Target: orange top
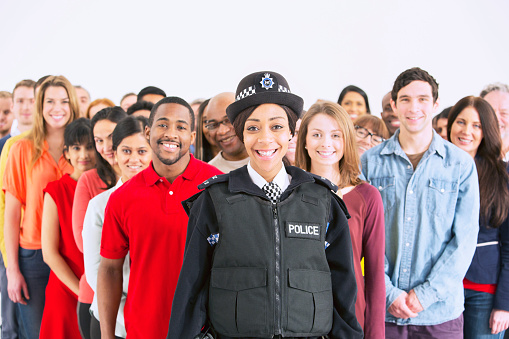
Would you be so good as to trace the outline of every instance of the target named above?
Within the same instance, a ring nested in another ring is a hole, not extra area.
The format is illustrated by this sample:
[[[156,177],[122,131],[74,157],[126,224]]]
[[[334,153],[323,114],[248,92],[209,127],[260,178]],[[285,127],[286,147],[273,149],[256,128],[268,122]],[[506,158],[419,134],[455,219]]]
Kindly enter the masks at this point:
[[[3,179],[3,189],[10,193],[20,201],[24,210],[23,218],[20,229],[20,247],[27,249],[41,249],[41,228],[43,204],[43,190],[49,182],[58,180],[65,174],[73,172],[73,168],[62,155],[57,164],[48,151],[48,145],[45,140],[43,151],[41,156],[32,169],[30,175],[28,174],[33,155],[33,151],[31,143],[28,139],[21,139],[16,142],[10,150]]]

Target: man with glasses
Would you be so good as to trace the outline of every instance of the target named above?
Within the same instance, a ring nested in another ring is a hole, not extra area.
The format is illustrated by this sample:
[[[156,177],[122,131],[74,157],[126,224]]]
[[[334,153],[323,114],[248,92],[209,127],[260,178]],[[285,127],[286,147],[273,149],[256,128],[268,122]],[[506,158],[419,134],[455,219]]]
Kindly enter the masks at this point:
[[[226,108],[235,101],[234,93],[221,93],[212,98],[206,108],[203,116],[204,122],[204,126],[208,131],[210,137],[216,142],[220,149],[220,151],[209,163],[217,168],[224,173],[228,173],[233,170],[241,167],[245,165],[249,162],[249,158],[243,143],[237,136],[233,127],[226,114]]]

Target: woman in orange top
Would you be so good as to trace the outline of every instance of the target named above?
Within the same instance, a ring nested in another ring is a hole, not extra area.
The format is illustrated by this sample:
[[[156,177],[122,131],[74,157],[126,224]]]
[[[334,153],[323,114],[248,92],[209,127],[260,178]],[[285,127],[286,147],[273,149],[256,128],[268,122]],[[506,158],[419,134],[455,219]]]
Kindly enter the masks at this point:
[[[49,182],[60,179],[64,174],[72,173],[73,169],[63,156],[63,135],[66,126],[79,116],[79,107],[75,90],[69,81],[63,76],[50,76],[43,83],[37,95],[33,128],[27,137],[16,142],[11,148],[3,180],[3,187],[6,193],[4,230],[8,265],[7,275],[8,281],[8,291],[10,299],[18,305],[25,333],[29,339],[38,338],[45,300],[45,289],[48,281],[50,269],[43,261],[41,246],[41,224],[43,205],[43,190]],[[24,212],[23,219],[21,215],[22,208]]]

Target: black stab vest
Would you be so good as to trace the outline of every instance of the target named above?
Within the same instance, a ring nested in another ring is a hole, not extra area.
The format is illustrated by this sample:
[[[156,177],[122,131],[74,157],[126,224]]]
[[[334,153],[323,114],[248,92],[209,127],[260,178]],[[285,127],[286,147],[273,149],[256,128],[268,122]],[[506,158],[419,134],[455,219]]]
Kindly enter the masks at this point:
[[[212,327],[221,335],[232,337],[252,337],[269,338],[277,334],[286,337],[309,337],[327,335],[332,328],[333,301],[330,271],[325,253],[325,237],[329,218],[332,194],[325,186],[310,182],[298,185],[285,200],[276,204],[262,198],[245,193],[233,193],[228,190],[228,182],[221,182],[207,187],[213,202],[218,221],[219,240],[214,251],[210,282],[208,311]]]

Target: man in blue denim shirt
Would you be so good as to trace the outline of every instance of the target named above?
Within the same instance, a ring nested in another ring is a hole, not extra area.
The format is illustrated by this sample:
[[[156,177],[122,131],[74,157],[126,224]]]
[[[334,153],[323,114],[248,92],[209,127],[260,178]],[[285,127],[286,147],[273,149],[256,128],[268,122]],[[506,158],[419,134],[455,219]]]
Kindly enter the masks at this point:
[[[479,206],[479,191],[476,167],[472,158],[465,152],[440,137],[432,128],[432,118],[438,107],[438,83],[423,69],[413,68],[400,74],[393,85],[391,104],[401,123],[400,128],[391,139],[367,151],[361,158],[363,176],[380,191],[384,204],[386,235],[385,283],[386,287],[386,338],[463,338],[463,310],[464,298],[462,281],[473,257],[477,241]]]

